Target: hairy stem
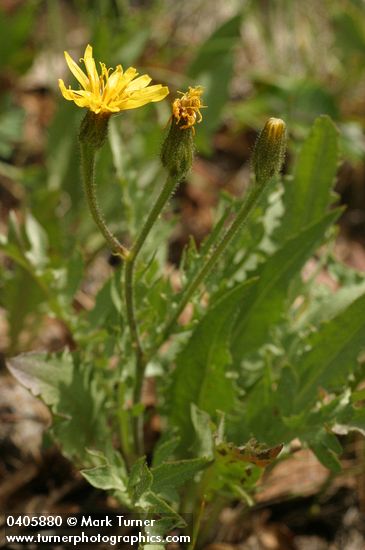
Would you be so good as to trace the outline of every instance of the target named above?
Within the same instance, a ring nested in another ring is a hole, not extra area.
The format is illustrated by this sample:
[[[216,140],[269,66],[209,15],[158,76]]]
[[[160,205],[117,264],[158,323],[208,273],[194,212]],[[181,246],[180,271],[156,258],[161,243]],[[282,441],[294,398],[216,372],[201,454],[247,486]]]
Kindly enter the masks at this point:
[[[90,211],[95,222],[106,241],[114,253],[120,256],[124,259],[128,256],[129,251],[114,235],[108,227],[105,221],[97,200],[95,177],[95,158],[96,148],[85,141],[80,141],[81,156],[81,160],[83,183],[85,193]],[[126,414],[122,407],[121,397],[124,385],[121,381],[118,391],[118,401],[119,407],[118,416],[120,431],[120,440],[123,453],[128,465],[132,459],[132,452],[130,448],[129,438],[126,429]]]
[[[126,259],[125,267],[124,288],[127,317],[132,343],[136,357],[136,369],[135,382],[133,396],[133,403],[136,404],[141,401],[141,395],[147,360],[144,354],[142,347],[135,314],[134,291],[134,270],[136,261],[139,253],[150,231],[168,200],[177,186],[178,180],[177,178],[168,177],[147,218],[130,251]],[[143,414],[135,419],[134,433],[136,450],[139,454],[143,454]]]
[[[84,142],[80,142],[81,154],[81,164],[82,168],[83,184],[89,208],[93,218],[101,233],[112,250],[115,254],[120,255],[124,260],[128,255],[128,250],[115,236],[108,227],[105,221],[98,202],[96,193],[95,172],[95,148]]]

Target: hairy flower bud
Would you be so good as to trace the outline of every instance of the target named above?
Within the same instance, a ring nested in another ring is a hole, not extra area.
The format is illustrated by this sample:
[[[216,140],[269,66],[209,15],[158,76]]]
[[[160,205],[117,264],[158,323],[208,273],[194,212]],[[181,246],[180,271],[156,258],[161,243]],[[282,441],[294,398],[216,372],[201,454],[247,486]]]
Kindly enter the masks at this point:
[[[195,124],[202,122],[202,117],[200,109],[205,107],[201,101],[201,96],[203,92],[203,88],[199,86],[195,88],[190,87],[186,93],[179,92],[181,97],[176,98],[172,105],[172,113],[169,131],[162,146],[161,153],[161,161],[164,166],[172,177],[183,177],[190,169],[193,161],[194,147]]]
[[[253,157],[253,167],[257,183],[264,183],[279,173],[282,167],[284,161],[286,148],[286,125],[283,120],[276,118],[270,118],[266,123],[256,142]]]
[[[87,112],[81,123],[80,127],[79,138],[80,142],[87,144],[97,149],[101,147],[104,143],[106,139],[107,135],[108,128],[108,124],[110,116],[103,114],[96,114],[91,111],[87,111]]]
[[[162,146],[160,157],[163,165],[172,177],[184,177],[189,171],[192,165],[194,153],[194,145],[193,132],[192,128],[188,128],[182,131],[177,123],[172,119],[170,125],[169,131]]]

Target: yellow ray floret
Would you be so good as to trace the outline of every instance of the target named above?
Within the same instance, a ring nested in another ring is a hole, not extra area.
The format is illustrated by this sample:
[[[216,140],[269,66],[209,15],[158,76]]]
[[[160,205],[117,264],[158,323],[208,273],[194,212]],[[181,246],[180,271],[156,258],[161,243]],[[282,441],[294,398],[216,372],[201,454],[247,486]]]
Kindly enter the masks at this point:
[[[137,108],[151,102],[156,102],[165,98],[169,92],[168,87],[159,84],[150,86],[151,78],[147,75],[138,76],[136,69],[130,66],[125,72],[120,64],[114,71],[106,68],[105,64],[100,63],[101,72],[99,76],[92,53],[92,48],[89,44],[85,50],[83,61],[86,69],[86,74],[65,51],[65,58],[70,70],[83,88],[75,91],[65,86],[63,80],[59,79],[59,86],[63,96],[67,100],[74,101],[77,106],[87,108],[97,114],[109,115],[124,110]]]
[[[196,87],[190,87],[186,93],[179,92],[182,97],[175,99],[172,105],[172,110],[173,116],[176,120],[176,124],[183,122],[180,125],[180,129],[187,129],[202,121],[202,115],[200,109],[207,107],[202,104],[201,97],[204,90],[202,86],[198,86]]]

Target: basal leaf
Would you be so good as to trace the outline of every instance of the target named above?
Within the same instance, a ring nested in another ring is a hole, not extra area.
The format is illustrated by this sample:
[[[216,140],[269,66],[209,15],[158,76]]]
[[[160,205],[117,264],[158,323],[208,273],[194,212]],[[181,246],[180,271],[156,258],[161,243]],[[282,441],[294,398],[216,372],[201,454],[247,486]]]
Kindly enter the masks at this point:
[[[80,364],[78,358],[66,351],[62,354],[54,355],[28,353],[8,360],[8,368],[15,378],[35,395],[41,397],[51,408],[54,414],[53,433],[56,439],[61,445],[65,454],[77,460],[89,462],[86,447],[94,447],[103,446],[105,437],[110,437],[107,428],[107,422],[103,414],[103,396],[99,389],[95,374],[91,367]]]
[[[52,357],[44,353],[25,353],[7,360],[7,366],[12,375],[23,385],[31,391],[33,395],[41,397],[47,405],[58,405],[60,400],[60,392],[59,388],[61,384],[68,384],[72,381],[73,363],[71,354],[66,352],[60,355],[56,355]]]
[[[71,382],[67,383],[60,383],[59,388],[60,395],[59,404],[52,409],[56,416],[53,428],[53,432],[57,441],[61,444],[64,454],[82,461],[86,458],[85,452],[88,447],[103,448],[105,440],[111,438],[111,433],[106,419],[103,413],[103,403],[104,397],[99,387],[94,371],[88,366],[84,366],[74,362]]]

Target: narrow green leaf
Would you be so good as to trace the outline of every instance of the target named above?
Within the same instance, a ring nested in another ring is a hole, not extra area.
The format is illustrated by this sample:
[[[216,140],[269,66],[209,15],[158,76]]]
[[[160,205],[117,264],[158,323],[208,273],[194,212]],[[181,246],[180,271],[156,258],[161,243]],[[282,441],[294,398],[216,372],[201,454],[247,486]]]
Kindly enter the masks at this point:
[[[171,387],[169,394],[170,400],[170,416],[172,425],[178,427],[181,440],[181,448],[185,449],[191,445],[194,434],[190,413],[191,403],[197,405],[200,409],[209,413],[214,417],[217,410],[228,411],[234,407],[235,393],[232,379],[227,377],[227,369],[231,360],[228,348],[230,334],[235,312],[241,303],[247,300],[255,282],[252,280],[238,286],[229,292],[208,312],[195,329],[190,339],[178,357]]]
[[[191,64],[188,70],[189,75],[193,77],[210,68],[214,68],[217,64],[217,56],[222,57],[227,55],[227,54],[234,45],[239,33],[242,18],[241,15],[236,15],[222,23],[201,46]],[[213,59],[211,54],[215,54]]]
[[[324,215],[333,200],[332,187],[336,172],[338,157],[338,141],[337,130],[328,116],[322,114],[315,122],[310,134],[301,149],[295,170],[293,180],[286,182],[283,200],[285,211],[280,225],[274,234],[279,241],[297,233]]]
[[[273,396],[274,401],[279,408],[283,416],[287,416],[291,414],[292,411],[298,384],[298,378],[295,369],[288,365],[283,368],[278,382],[277,389]]]
[[[284,312],[290,284],[322,239],[327,229],[334,221],[338,215],[337,210],[326,214],[323,218],[284,243],[263,265],[259,266],[257,273],[259,280],[250,293],[247,300],[243,301],[235,323],[232,338],[232,353],[235,363],[240,363],[244,356],[257,349],[266,342],[271,328],[280,321]]]

